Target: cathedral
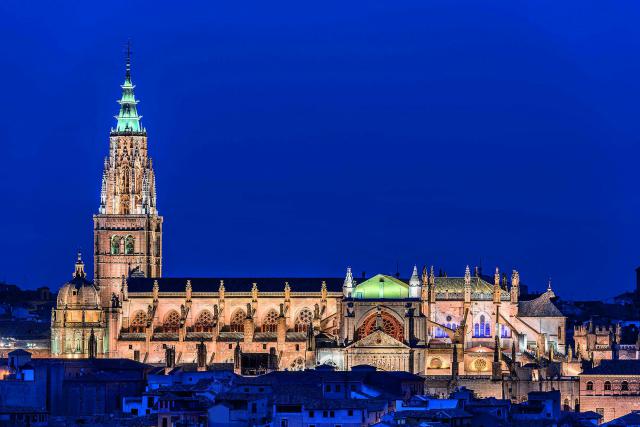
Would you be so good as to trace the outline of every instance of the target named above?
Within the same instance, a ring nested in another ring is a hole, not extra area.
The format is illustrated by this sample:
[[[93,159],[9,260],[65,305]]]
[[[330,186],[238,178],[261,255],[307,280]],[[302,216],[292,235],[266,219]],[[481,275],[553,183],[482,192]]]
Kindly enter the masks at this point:
[[[514,269],[509,278],[497,269],[492,276],[483,275],[480,269],[467,267],[458,278],[434,272],[434,268],[413,269],[408,279],[381,274],[355,277],[349,267],[344,277],[218,278],[162,277],[162,219],[156,205],[156,181],[145,128],[138,112],[128,57],[116,127],[109,134],[109,151],[104,161],[99,207],[93,218],[94,248],[94,280],[87,279],[82,258],[79,253],[72,279],[61,287],[51,319],[51,352],[54,357],[88,357],[129,358],[148,363],[170,365],[195,362],[201,369],[214,364],[230,364],[240,373],[253,374],[275,369],[302,369],[326,364],[345,371],[363,363],[385,370],[403,370],[426,375],[464,374],[490,377],[502,374],[505,356],[565,353],[565,318],[553,303],[554,295],[551,288],[533,300],[520,301],[520,274]]]

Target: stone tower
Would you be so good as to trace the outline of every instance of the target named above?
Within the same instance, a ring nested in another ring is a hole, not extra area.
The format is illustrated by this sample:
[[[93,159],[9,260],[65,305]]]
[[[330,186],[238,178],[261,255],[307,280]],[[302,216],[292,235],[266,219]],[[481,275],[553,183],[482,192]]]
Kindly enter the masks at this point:
[[[148,155],[147,134],[140,121],[142,116],[138,115],[131,75],[130,49],[127,51],[125,80],[121,88],[120,111],[116,117],[118,126],[110,132],[109,156],[105,157],[101,189],[99,212],[94,218],[94,266],[95,284],[99,288],[102,307],[110,307],[113,294],[119,295],[123,277],[132,273],[143,274],[147,277],[162,277],[162,228],[163,218],[158,215],[156,204],[156,186],[152,160]]]

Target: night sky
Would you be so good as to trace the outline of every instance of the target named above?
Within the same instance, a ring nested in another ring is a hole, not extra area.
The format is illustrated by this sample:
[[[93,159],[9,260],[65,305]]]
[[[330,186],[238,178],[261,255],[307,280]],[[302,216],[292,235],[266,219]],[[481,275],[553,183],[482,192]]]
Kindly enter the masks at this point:
[[[640,152],[640,2],[527,1],[273,2],[175,2],[42,2],[18,0],[0,2],[2,102],[0,106],[0,235],[0,279],[26,287],[48,285],[57,289],[72,273],[76,249],[82,248],[92,271],[92,215],[97,212],[103,161],[124,75],[124,45],[129,38],[133,46],[133,80],[157,175],[159,211],[164,217],[164,271],[166,276],[342,276],[348,264],[357,272],[409,274],[413,264],[434,264],[451,275],[463,275],[466,264],[483,266],[486,274],[498,265],[504,270],[519,269],[524,283],[541,290],[550,276],[557,294],[567,298],[606,298],[635,286],[634,268],[640,265],[638,175]]]

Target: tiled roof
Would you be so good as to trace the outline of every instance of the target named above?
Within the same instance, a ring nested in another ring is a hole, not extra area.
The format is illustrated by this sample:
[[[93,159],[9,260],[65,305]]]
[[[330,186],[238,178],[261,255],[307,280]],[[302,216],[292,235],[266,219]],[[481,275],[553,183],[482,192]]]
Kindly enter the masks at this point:
[[[518,304],[518,317],[561,317],[565,316],[561,312],[555,305],[553,301],[555,297],[552,291],[547,291],[535,299],[528,301],[520,301]]]
[[[640,375],[640,360],[602,360],[598,366],[585,369],[581,375]]]
[[[259,292],[284,292],[285,282],[289,283],[292,292],[320,292],[323,280],[326,284],[329,292],[342,292],[343,278],[315,278],[307,277],[289,278],[285,277],[279,278],[253,278],[249,277],[243,278],[232,278],[228,277],[210,278],[160,278],[130,277],[127,280],[128,292],[152,292],[153,284],[157,279],[160,292],[185,292],[186,282],[190,280],[193,292],[218,292],[221,279],[224,283],[226,292],[251,292],[252,284],[256,282]]]

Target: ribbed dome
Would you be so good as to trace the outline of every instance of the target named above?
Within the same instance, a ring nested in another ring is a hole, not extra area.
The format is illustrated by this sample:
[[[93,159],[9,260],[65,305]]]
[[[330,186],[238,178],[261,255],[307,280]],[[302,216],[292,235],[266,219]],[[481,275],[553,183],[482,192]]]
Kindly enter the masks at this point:
[[[84,270],[84,264],[79,253],[75,267],[75,271],[72,280],[64,284],[58,292],[57,303],[58,308],[70,307],[77,308],[100,308],[100,303],[99,294],[93,283],[87,280]]]

